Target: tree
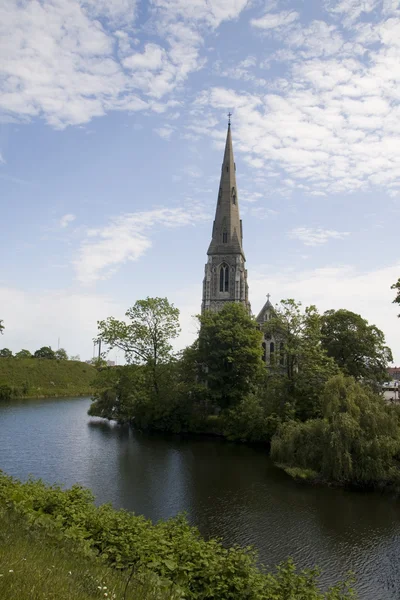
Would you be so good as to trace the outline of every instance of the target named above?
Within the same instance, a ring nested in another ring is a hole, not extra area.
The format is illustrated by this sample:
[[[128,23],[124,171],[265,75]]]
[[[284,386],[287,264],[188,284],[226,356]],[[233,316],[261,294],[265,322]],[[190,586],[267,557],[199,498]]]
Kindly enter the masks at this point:
[[[394,408],[387,406],[379,394],[375,394],[370,387],[361,385],[351,377],[345,377],[342,373],[328,380],[322,395],[322,418],[310,420],[304,423],[292,421],[282,425],[272,442],[271,455],[274,461],[293,467],[303,469],[310,469],[321,475],[326,479],[344,483],[354,483],[370,485],[385,481],[398,483],[400,479],[400,470],[395,459],[400,450],[400,433],[398,417]]]
[[[51,359],[55,359],[55,353],[51,348],[50,346],[46,347],[43,347],[34,352],[34,358]]]
[[[64,348],[60,348],[54,352],[55,358],[58,360],[68,360],[68,356],[66,351]]]
[[[284,367],[287,380],[287,395],[295,405],[297,416],[303,420],[321,415],[320,397],[322,389],[328,379],[338,373],[338,368],[332,358],[328,356],[321,343],[321,318],[315,306],[311,305],[302,310],[300,302],[296,302],[292,299],[282,300],[275,310],[275,316],[265,323],[264,328],[265,333],[283,340],[282,356],[284,357]]]
[[[216,405],[222,408],[226,408],[238,404],[242,398],[251,392],[265,368],[262,361],[261,340],[261,334],[256,323],[247,313],[244,307],[237,303],[227,303],[220,312],[214,312],[208,311],[199,317],[200,325],[198,357],[199,363],[203,368],[203,378],[206,382],[211,398]]]
[[[392,303],[395,303],[400,304],[400,277],[397,282],[392,285],[391,288],[392,289],[396,290],[396,296]],[[397,316],[400,317],[400,314]]]
[[[7,348],[4,348],[0,350],[0,358],[10,358],[14,355],[13,354],[11,350]]]
[[[80,355],[73,355],[69,357],[69,360],[72,361],[80,361]]]
[[[2,334],[4,330],[3,320],[0,320],[0,334]]]
[[[111,317],[98,323],[98,337],[111,348],[118,348],[124,350],[126,361],[130,364],[134,363],[146,365],[152,371],[152,382],[157,395],[159,391],[158,378],[158,366],[171,360],[172,356],[172,349],[171,340],[177,337],[180,331],[179,320],[179,310],[165,298],[148,298],[137,301],[134,306],[128,309],[125,315],[130,320],[129,324]]]
[[[15,358],[21,359],[24,358],[32,358],[32,355],[30,351],[26,349],[22,349],[17,353],[15,354]]]
[[[388,363],[393,361],[391,350],[385,344],[385,337],[382,331],[374,325],[369,325],[367,320],[355,313],[344,309],[326,311],[322,317],[321,335],[322,345],[328,355],[333,358],[345,375],[352,376],[358,380],[364,380],[374,383],[381,383],[388,379],[387,369]]]

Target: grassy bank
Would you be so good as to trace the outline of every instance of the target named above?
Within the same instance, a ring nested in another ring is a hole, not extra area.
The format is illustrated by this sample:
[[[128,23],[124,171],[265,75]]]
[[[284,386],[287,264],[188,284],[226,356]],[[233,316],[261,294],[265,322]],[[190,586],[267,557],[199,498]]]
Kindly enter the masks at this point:
[[[0,473],[0,509],[7,515],[15,513],[29,522],[31,530],[43,529],[43,535],[53,535],[60,552],[72,562],[68,568],[62,557],[56,563],[52,558],[52,541],[33,545],[41,548],[37,556],[26,554],[30,550],[13,550],[13,540],[0,541],[2,567],[9,582],[14,580],[9,578],[16,573],[16,567],[27,570],[28,555],[33,565],[39,564],[42,579],[47,568],[49,574],[57,572],[60,576],[60,586],[68,586],[74,568],[76,572],[76,586],[83,591],[69,596],[75,599],[97,597],[84,594],[83,586],[91,584],[94,595],[102,580],[108,588],[112,585],[116,588],[133,573],[133,582],[168,582],[175,595],[180,589],[185,600],[321,600],[348,600],[355,597],[348,583],[341,583],[326,593],[319,591],[317,570],[298,571],[290,560],[280,566],[274,574],[257,568],[256,554],[250,549],[226,548],[217,540],[203,540],[196,528],[191,527],[182,516],[154,525],[144,518],[122,510],[117,511],[108,505],[96,507],[89,491],[77,486],[65,491],[32,481],[23,484]],[[93,568],[79,559],[74,547],[85,552],[88,559],[102,562],[93,563]],[[34,575],[35,565],[26,577],[26,586],[35,585],[40,575]],[[0,594],[10,600],[27,597],[36,598],[32,595]],[[26,528],[18,533],[22,546],[27,533]],[[36,595],[37,598],[64,598],[60,595]],[[19,530],[20,526],[11,522],[8,531]],[[158,598],[150,586],[148,599]],[[134,599],[141,600],[142,596],[137,592]],[[3,584],[0,577],[0,592]]]
[[[7,358],[0,358],[0,386],[7,386],[12,389],[13,397],[40,397],[89,395],[93,392],[91,385],[96,373],[95,367],[79,361],[63,361],[29,358],[25,359]]]
[[[88,554],[79,543],[68,538],[55,527],[29,524],[27,518],[14,510],[3,506],[0,510],[0,597],[9,600],[94,600],[99,599],[124,600],[180,600],[181,594],[170,583],[150,574],[144,574],[140,577],[130,577],[130,572],[123,572],[112,569],[96,556]]]

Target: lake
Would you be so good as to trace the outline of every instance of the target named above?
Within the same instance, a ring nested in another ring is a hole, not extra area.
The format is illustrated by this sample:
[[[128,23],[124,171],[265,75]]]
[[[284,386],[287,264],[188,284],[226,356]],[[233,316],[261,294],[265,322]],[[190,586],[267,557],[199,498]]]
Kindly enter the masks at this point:
[[[128,428],[87,416],[90,399],[27,400],[0,405],[0,469],[22,480],[32,476],[50,483],[58,483],[68,486],[79,483],[91,489],[98,503],[110,502],[117,508],[123,507],[156,521],[185,511],[191,523],[198,526],[204,536],[220,536],[225,544],[253,545],[258,549],[261,562],[272,567],[290,555],[300,567],[320,566],[323,571],[321,582],[326,586],[342,578],[349,569],[354,570],[358,577],[357,590],[363,600],[397,600],[400,596],[400,502],[389,495],[359,493],[327,488],[316,488],[298,484],[274,467],[263,449],[230,443],[214,438],[149,435],[133,432]]]

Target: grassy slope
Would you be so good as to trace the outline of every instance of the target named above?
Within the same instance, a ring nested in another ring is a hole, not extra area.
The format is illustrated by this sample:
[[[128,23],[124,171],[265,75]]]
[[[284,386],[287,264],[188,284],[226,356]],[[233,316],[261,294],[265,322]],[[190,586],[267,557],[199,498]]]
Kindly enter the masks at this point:
[[[82,549],[67,538],[51,530],[28,525],[25,519],[10,509],[5,509],[0,506],[0,598],[10,600],[90,600],[94,599],[125,600],[177,600],[181,596],[159,579],[149,576],[143,576],[140,580],[133,578],[129,579],[129,571],[122,572],[113,570],[96,557],[88,555]]]
[[[93,366],[77,361],[63,361],[40,359],[29,359],[0,358],[0,385],[5,384],[18,389],[18,394],[25,396],[49,396],[88,395],[92,392],[91,383],[97,373]]]

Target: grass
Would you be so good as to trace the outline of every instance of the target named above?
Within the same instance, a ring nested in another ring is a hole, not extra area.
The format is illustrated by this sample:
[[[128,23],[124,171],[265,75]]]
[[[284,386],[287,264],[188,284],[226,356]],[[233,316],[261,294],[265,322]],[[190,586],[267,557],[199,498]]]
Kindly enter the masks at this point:
[[[6,600],[144,600],[179,600],[182,596],[171,585],[152,574],[142,575],[140,579],[130,576],[130,572],[113,570],[97,557],[89,554],[76,543],[61,534],[56,530],[29,525],[25,518],[11,509],[0,506],[0,598]]]
[[[0,358],[0,386],[5,385],[13,387],[14,396],[25,397],[34,397],[92,395],[92,382],[96,374],[95,368],[88,364],[77,361],[62,361],[43,359],[32,359]]]

